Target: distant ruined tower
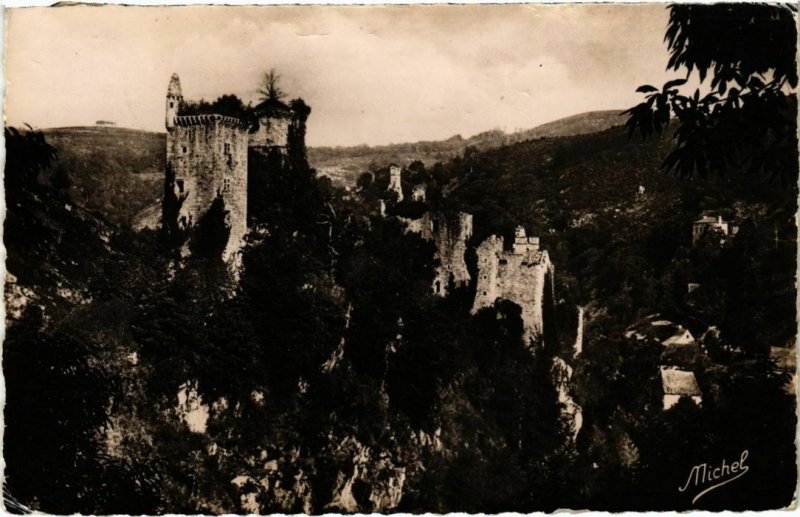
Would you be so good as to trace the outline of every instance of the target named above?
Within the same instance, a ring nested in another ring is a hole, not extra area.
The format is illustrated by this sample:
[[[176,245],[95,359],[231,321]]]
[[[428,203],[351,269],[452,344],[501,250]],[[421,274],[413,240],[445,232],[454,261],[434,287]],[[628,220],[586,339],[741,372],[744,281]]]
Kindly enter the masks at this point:
[[[521,307],[526,344],[544,338],[545,320],[548,307],[552,307],[554,294],[553,289],[554,269],[547,252],[539,249],[539,239],[535,237],[527,237],[525,229],[519,225],[516,230],[512,251],[504,251],[504,239],[495,235],[488,238],[477,248],[478,264],[478,278],[475,299],[471,313],[493,305],[497,299],[505,299],[513,302]]]
[[[241,246],[247,230],[247,175],[248,124],[237,118],[214,114],[181,116],[179,108],[183,100],[179,77],[173,74],[168,87],[166,99],[167,165],[174,175],[174,185],[176,196],[186,196],[178,216],[178,223],[184,227],[196,224],[207,211],[216,197],[220,194],[224,201],[230,227],[230,237],[224,253],[225,261],[234,258]]]
[[[402,175],[402,170],[399,166],[395,164],[391,164],[389,167],[390,181],[387,190],[389,191],[393,191],[397,193],[397,202],[402,202],[403,198],[402,181],[401,183]]]

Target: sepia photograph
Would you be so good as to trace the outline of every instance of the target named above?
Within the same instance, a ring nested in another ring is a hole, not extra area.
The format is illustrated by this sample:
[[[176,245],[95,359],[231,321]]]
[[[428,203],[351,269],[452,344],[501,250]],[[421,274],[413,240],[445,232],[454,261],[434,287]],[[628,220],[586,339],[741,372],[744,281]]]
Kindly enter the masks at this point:
[[[107,515],[386,514],[543,512],[752,511],[796,509],[798,192],[797,5],[777,3],[621,3],[420,5],[146,6],[59,3],[50,7],[5,7],[4,180],[3,503],[6,513]]]

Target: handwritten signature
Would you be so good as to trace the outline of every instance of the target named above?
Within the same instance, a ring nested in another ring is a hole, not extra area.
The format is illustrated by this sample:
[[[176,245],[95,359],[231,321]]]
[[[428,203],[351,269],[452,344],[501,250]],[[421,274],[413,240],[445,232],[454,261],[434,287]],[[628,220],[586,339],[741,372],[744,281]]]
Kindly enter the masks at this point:
[[[731,482],[747,473],[750,468],[744,464],[749,454],[749,450],[744,450],[737,461],[733,461],[729,465],[724,458],[721,464],[715,467],[706,463],[693,466],[683,487],[678,488],[679,492],[684,492],[690,489],[690,487],[703,487],[711,483],[715,483],[706,487],[693,498],[692,504],[696,503],[700,498],[713,490]]]

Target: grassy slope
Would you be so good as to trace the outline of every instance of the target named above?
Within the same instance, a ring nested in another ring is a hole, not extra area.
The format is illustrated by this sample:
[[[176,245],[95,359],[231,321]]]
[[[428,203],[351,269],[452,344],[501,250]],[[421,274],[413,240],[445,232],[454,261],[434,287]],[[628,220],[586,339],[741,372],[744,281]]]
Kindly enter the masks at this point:
[[[130,224],[135,214],[159,200],[165,163],[165,134],[110,127],[70,127],[45,130],[46,140],[59,151],[59,160],[56,167],[64,168],[75,182],[69,193],[75,202],[92,210],[96,210],[115,224]]]

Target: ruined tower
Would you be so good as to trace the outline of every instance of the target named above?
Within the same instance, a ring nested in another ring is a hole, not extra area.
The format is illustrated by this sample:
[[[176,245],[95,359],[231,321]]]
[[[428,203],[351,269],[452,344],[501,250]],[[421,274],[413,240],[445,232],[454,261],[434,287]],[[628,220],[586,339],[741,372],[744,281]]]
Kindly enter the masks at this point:
[[[504,251],[504,239],[495,235],[488,238],[477,248],[478,264],[478,278],[475,299],[472,310],[473,314],[485,307],[491,306],[500,298],[514,302],[521,307],[526,344],[543,338],[544,334],[546,306],[551,306],[553,302],[553,279],[554,269],[546,250],[540,250],[538,238],[527,236],[524,228],[520,226],[516,229],[514,242],[511,251]]]
[[[396,192],[397,196],[397,202],[403,202],[402,177],[402,170],[399,166],[395,164],[391,164],[389,167],[390,181],[387,190]]]
[[[454,213],[440,212],[427,212],[420,219],[404,220],[408,232],[418,233],[421,237],[434,243],[436,250],[434,258],[438,261],[432,286],[434,294],[443,297],[447,295],[451,283],[457,287],[465,285],[470,281],[470,276],[465,260],[467,242],[473,235],[473,218],[472,214],[461,212]]]
[[[180,106],[183,101],[179,77],[174,73],[168,87],[166,99],[167,164],[174,176],[174,185],[176,196],[185,197],[178,216],[178,223],[185,227],[196,224],[209,208],[216,197],[221,194],[228,212],[228,223],[230,227],[230,236],[224,255],[225,260],[233,258],[241,246],[247,230],[246,216],[247,212],[247,172],[248,124],[240,119],[216,114],[200,115],[181,115]]]

